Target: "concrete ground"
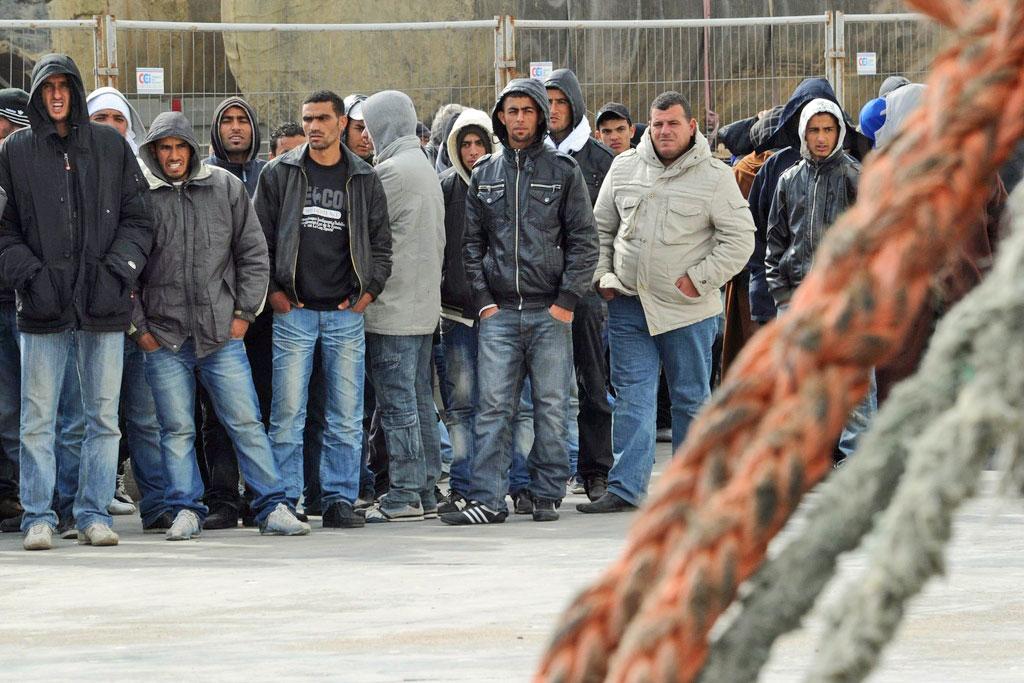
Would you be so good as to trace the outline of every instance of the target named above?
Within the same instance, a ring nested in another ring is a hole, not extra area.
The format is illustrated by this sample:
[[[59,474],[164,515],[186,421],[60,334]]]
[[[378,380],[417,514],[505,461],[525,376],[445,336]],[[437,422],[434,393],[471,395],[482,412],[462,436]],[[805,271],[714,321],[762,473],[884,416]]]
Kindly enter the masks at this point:
[[[68,540],[49,552],[24,553],[18,534],[0,534],[0,679],[8,681],[77,680],[171,680],[528,681],[560,610],[620,552],[632,515],[584,516],[573,509],[583,496],[570,496],[558,524],[537,524],[521,516],[492,527],[454,528],[431,522],[339,531],[315,530],[306,538],[264,538],[253,530],[207,532],[195,542],[168,543],[160,536],[143,536],[137,516],[115,518],[122,545],[114,548],[80,547]],[[959,516],[945,578],[933,582],[914,604],[881,669],[870,679],[875,682],[1024,681],[1024,517],[1020,503],[985,497],[970,504]],[[806,627],[780,642],[762,681],[799,681],[818,639],[822,620],[812,615]],[[843,563],[842,576],[855,576],[865,563],[857,553]],[[661,445],[660,465],[668,449]]]

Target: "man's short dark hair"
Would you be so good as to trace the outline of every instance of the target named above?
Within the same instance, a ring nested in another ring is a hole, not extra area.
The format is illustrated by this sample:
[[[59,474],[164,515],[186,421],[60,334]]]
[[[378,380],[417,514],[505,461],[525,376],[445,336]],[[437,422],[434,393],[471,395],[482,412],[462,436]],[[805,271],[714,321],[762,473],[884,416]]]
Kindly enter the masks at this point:
[[[270,140],[269,144],[271,153],[276,154],[279,139],[297,136],[304,137],[305,133],[300,124],[290,121],[281,124],[272,130],[270,134]]]
[[[680,93],[676,91],[667,91],[657,96],[651,104],[651,110],[655,110],[664,111],[676,105],[681,106],[687,119],[692,118],[692,111],[689,101]]]
[[[345,107],[342,98],[332,91],[325,90],[321,90],[313,93],[304,99],[302,104],[315,103],[330,102],[336,115],[340,117],[345,115]]]

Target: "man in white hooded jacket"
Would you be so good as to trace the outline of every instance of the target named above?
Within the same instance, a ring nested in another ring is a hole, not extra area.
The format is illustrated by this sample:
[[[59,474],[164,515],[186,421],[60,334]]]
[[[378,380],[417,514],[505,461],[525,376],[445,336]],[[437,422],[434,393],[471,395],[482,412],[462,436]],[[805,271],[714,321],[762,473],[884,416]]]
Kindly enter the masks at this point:
[[[768,286],[781,314],[785,311],[794,292],[810,270],[816,252],[824,235],[844,211],[855,202],[861,165],[843,149],[846,128],[842,111],[836,103],[826,99],[814,99],[801,112],[799,127],[802,160],[783,173],[779,180],[767,222],[767,249],[765,263]],[[837,465],[854,452],[859,435],[866,430],[877,408],[875,378],[872,370],[868,394],[862,403],[852,412],[839,440],[834,457]]]

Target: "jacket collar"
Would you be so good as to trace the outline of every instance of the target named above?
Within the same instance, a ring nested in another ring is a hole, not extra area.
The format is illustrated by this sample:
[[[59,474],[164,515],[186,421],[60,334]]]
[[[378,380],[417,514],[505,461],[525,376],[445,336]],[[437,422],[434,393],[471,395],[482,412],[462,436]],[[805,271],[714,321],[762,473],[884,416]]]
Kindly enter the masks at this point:
[[[187,186],[197,182],[203,181],[213,176],[212,167],[206,163],[201,161],[198,168],[183,181],[182,186]],[[152,172],[148,165],[143,165],[143,172],[150,190],[155,190],[162,187],[173,188],[174,184],[166,180]]]
[[[347,146],[339,142],[349,175],[356,175],[369,174],[373,172],[372,167],[349,150]],[[308,142],[303,144],[295,148],[276,158],[280,164],[298,167],[303,167],[308,159]]]

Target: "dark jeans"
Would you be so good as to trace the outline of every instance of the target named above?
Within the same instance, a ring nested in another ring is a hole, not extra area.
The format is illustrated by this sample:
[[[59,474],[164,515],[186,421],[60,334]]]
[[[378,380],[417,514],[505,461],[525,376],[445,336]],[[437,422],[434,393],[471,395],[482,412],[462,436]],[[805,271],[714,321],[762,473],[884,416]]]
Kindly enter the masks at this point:
[[[612,408],[608,400],[609,377],[606,356],[604,328],[606,324],[607,310],[604,301],[595,293],[590,293],[580,300],[575,309],[572,327],[573,356],[579,399],[578,427],[579,439],[579,452],[577,470],[579,477],[586,482],[596,477],[606,477],[613,463],[611,434],[612,422]]]
[[[554,319],[546,308],[521,311],[502,309],[480,323],[478,341],[478,380],[479,402],[475,425],[476,452],[472,470],[472,485],[469,497],[497,510],[506,510],[505,500],[512,455],[512,423],[515,410],[519,403],[525,377],[530,376],[533,408],[534,444],[529,454],[530,491],[535,498],[558,501],[564,497],[569,471],[567,444],[567,415],[571,377],[572,341],[571,325]]]
[[[18,465],[20,449],[19,431],[20,413],[20,354],[18,346],[18,333],[16,325],[16,314],[14,302],[2,302],[0,306],[0,446],[3,450],[0,454],[0,499],[18,499]]]
[[[366,334],[366,344],[370,378],[373,385],[389,455],[389,492],[381,504],[385,511],[395,511],[409,505],[431,509],[436,507],[435,486],[441,471],[439,436],[432,389],[432,335],[394,335]]]

